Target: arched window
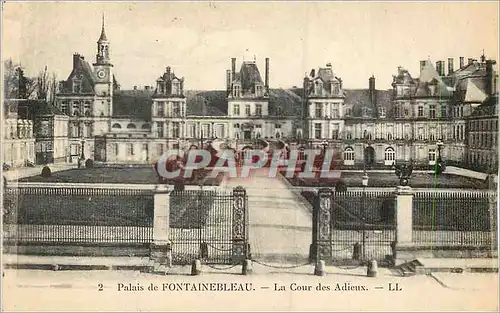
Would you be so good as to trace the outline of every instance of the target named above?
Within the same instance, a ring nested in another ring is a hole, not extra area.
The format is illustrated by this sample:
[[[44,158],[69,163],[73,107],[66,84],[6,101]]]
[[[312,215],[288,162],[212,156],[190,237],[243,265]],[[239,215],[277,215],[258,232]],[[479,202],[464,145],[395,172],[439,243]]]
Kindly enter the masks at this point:
[[[142,125],[142,129],[147,130],[145,129],[150,129],[150,124],[146,123]]]
[[[127,129],[136,129],[136,125],[132,123],[130,123],[127,125]]]
[[[121,129],[121,125],[118,123],[116,123],[112,125],[112,128]]]
[[[393,139],[392,133],[388,133],[387,136],[387,138],[389,141]]]
[[[395,151],[392,147],[388,147],[385,151],[384,157],[385,165],[393,165],[395,162]]]
[[[354,165],[354,152],[353,148],[349,147],[348,147],[346,148],[345,148],[343,156],[344,164],[345,165]]]
[[[88,117],[91,115],[91,114],[90,110],[85,110],[85,116]]]

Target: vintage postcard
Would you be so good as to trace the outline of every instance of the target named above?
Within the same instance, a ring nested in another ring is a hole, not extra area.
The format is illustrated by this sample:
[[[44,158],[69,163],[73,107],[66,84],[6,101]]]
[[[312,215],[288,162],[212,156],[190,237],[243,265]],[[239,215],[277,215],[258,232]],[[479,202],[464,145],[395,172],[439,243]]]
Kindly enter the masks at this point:
[[[205,1],[109,2],[3,1],[2,8],[1,202],[2,206],[2,310],[7,311],[411,311],[498,311],[498,83],[499,37],[498,2],[338,2]]]

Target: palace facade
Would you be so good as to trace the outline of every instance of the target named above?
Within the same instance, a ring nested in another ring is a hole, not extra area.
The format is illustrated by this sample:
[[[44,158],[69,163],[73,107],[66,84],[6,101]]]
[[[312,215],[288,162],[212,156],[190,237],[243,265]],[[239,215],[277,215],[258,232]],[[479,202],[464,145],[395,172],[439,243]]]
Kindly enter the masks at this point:
[[[226,70],[226,90],[197,91],[187,89],[189,81],[175,73],[173,68],[167,66],[157,79],[155,86],[122,90],[113,72],[110,48],[103,23],[97,46],[96,60],[92,67],[80,54],[73,54],[73,68],[68,78],[60,83],[56,99],[56,107],[68,116],[68,159],[75,161],[82,156],[98,161],[112,163],[150,163],[157,159],[168,149],[186,149],[192,146],[199,146],[216,139],[237,150],[255,147],[259,140],[306,148],[337,148],[344,167],[390,167],[398,162],[411,161],[428,167],[436,162],[439,152],[447,162],[472,166],[483,164],[487,170],[497,169],[498,157],[496,150],[498,133],[497,122],[497,74],[493,67],[496,62],[481,56],[480,60],[460,58],[459,67],[455,70],[452,57],[448,59],[447,73],[445,61],[439,61],[434,65],[430,60],[420,61],[420,72],[413,75],[400,66],[392,78],[392,90],[377,90],[375,77],[369,77],[367,89],[345,89],[341,78],[330,63],[313,70],[305,77],[301,88],[271,88],[270,75],[270,59],[266,57],[263,76],[256,61],[243,60],[238,67],[236,58],[231,59],[230,68]]]

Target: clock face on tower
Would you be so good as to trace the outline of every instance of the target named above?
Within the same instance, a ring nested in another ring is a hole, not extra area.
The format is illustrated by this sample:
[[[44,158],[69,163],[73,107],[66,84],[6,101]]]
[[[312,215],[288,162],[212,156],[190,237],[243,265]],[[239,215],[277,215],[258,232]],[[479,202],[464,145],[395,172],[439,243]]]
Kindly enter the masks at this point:
[[[104,70],[100,70],[97,72],[97,76],[101,79],[105,78],[106,76],[106,72]]]

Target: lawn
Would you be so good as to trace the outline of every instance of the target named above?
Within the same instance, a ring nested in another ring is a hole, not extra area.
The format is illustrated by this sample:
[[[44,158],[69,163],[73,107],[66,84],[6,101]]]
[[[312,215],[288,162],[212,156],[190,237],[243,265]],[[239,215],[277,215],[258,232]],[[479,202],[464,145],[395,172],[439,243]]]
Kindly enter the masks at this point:
[[[152,227],[154,215],[154,195],[151,191],[131,190],[110,190],[83,188],[73,189],[35,188],[29,189],[23,188],[21,189],[8,189],[4,196],[4,208],[6,212],[4,223],[9,224],[50,225],[116,226]],[[194,191],[172,192],[170,200],[170,226],[174,228],[183,228],[188,229],[204,227],[209,213],[217,196],[215,191]]]
[[[39,182],[62,183],[111,183],[134,184],[157,184],[159,181],[156,172],[152,166],[150,167],[101,167],[74,169],[52,173],[50,177],[45,178],[39,175],[25,178],[18,180],[21,182]],[[220,185],[223,176],[222,172],[217,178],[209,177],[210,171],[204,171],[198,180],[192,180],[185,183],[187,185],[198,185],[201,183],[206,186],[215,186]]]
[[[496,228],[496,215],[490,217],[488,200],[486,197],[465,195],[461,196],[455,195],[434,197],[415,195],[413,202],[413,230],[468,231],[487,231]],[[353,191],[345,193],[335,193],[333,200],[333,220],[335,229],[361,229],[363,225],[368,229],[392,229],[395,222],[395,203],[394,196],[389,193],[367,192],[365,199],[362,192]],[[316,193],[311,191],[302,191],[302,196],[313,205],[316,198]]]
[[[85,189],[70,189],[36,188],[10,189],[4,194],[4,207],[8,212],[3,222],[12,224],[57,225],[129,226],[152,226],[154,204],[153,193],[139,190],[109,190]]]
[[[410,186],[417,188],[452,188],[475,189],[490,189],[488,183],[484,181],[466,177],[448,174],[442,174],[438,176],[426,173],[413,173],[410,182]],[[394,187],[399,185],[399,178],[394,174],[390,173],[368,172],[369,180],[368,187]],[[287,178],[293,186],[321,187],[332,187],[332,183],[319,181],[319,179],[307,179]],[[341,179],[348,187],[362,187],[362,173],[352,172],[342,172]]]

